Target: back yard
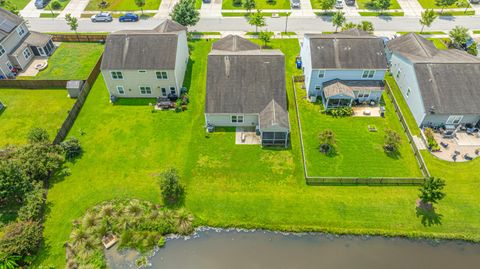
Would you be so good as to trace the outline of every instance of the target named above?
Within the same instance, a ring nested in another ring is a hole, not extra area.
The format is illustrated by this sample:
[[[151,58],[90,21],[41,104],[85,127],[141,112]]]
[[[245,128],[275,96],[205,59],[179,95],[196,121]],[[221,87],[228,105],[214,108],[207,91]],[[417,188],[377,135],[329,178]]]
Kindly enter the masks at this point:
[[[98,43],[86,43],[62,42],[53,54],[48,60],[48,66],[45,70],[41,71],[34,77],[18,77],[18,79],[49,80],[79,80],[86,79],[97,62],[103,51],[103,45]]]
[[[480,196],[478,192],[480,179],[477,172],[480,165],[480,161],[476,160],[467,164],[448,164],[426,157],[432,172],[447,179],[447,197],[438,207],[442,225],[424,226],[415,214],[416,187],[402,187],[336,186],[314,187],[306,186],[302,171],[298,132],[296,126],[292,84],[288,83],[289,110],[292,129],[292,147],[285,150],[262,149],[258,146],[235,146],[233,133],[228,130],[207,135],[204,129],[204,109],[206,62],[212,42],[203,40],[191,42],[191,61],[185,83],[190,90],[190,103],[187,111],[180,113],[170,111],[153,113],[147,104],[151,100],[125,101],[118,105],[110,105],[107,91],[101,77],[96,82],[70,134],[79,138],[85,150],[83,157],[70,165],[71,176],[54,180],[49,191],[47,215],[45,225],[45,245],[36,263],[57,268],[64,267],[65,251],[63,246],[71,232],[72,221],[82,215],[86,209],[102,201],[114,198],[138,198],[160,203],[159,189],[156,182],[156,175],[168,167],[178,168],[187,187],[185,206],[196,216],[196,225],[274,229],[296,231],[316,230],[333,232],[396,235],[457,237],[480,240]],[[287,81],[300,70],[294,69],[295,57],[299,53],[298,39],[273,40],[272,46],[283,50],[287,57]]]
[[[0,148],[8,144],[22,144],[27,142],[27,135],[30,130],[35,127],[40,127],[47,130],[52,141],[66,117],[68,112],[76,100],[67,97],[67,91],[63,89],[30,90],[16,89],[0,89],[0,101],[8,107],[0,113],[0,124],[1,128],[0,137]]]

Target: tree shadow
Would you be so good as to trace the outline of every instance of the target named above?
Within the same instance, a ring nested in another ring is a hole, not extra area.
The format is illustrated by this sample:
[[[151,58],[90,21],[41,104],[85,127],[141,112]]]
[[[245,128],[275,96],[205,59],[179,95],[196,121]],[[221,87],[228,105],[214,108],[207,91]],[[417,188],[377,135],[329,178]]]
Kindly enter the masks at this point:
[[[386,151],[384,150],[385,153],[387,157],[388,157],[392,159],[397,159],[401,158],[402,155],[401,154],[398,150],[392,151]]]
[[[442,20],[450,21],[454,21],[456,20],[454,16],[450,15],[446,15],[447,13],[442,14],[444,15],[439,15],[439,17],[438,18]]]
[[[181,208],[185,206],[185,204],[186,190],[184,190],[182,194],[174,201],[172,201],[164,199],[163,200],[165,207],[169,209],[176,210]]]
[[[416,214],[417,218],[421,218],[421,224],[426,227],[437,226],[442,224],[442,221],[443,215],[436,213],[434,207],[431,207],[431,209],[428,209],[424,207],[420,206],[416,207]]]
[[[389,22],[387,21],[392,21],[392,16],[387,13],[379,13],[381,14],[377,17],[383,20]]]

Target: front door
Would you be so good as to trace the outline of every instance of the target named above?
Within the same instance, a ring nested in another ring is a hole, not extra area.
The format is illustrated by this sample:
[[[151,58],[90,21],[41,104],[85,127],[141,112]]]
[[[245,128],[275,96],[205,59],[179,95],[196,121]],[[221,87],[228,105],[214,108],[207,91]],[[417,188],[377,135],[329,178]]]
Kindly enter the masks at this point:
[[[47,55],[42,47],[37,47],[37,48],[39,52],[40,56],[47,56]]]

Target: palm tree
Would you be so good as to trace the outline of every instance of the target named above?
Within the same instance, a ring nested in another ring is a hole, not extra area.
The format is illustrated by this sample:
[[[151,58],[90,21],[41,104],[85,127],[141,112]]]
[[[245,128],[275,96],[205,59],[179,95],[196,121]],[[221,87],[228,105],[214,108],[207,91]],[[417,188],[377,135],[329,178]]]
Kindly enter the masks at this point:
[[[72,242],[72,246],[75,247],[76,247],[82,244],[88,240],[88,234],[83,228],[79,228],[79,229],[74,230],[71,234],[70,238]]]
[[[421,30],[420,32],[422,33],[424,29],[425,26],[430,27],[431,25],[435,20],[438,16],[436,12],[432,9],[426,9],[425,11],[421,13],[420,23],[422,26]]]
[[[193,224],[192,226],[193,220],[193,216],[183,209],[177,211],[176,217],[177,223],[177,229],[180,234],[188,234],[192,232],[193,230]]]

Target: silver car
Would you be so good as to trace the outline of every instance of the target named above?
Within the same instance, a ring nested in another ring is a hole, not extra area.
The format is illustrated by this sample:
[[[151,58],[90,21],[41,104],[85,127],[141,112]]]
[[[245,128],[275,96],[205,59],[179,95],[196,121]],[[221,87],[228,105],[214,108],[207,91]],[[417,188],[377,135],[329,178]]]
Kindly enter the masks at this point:
[[[291,6],[291,8],[300,8],[300,0],[290,0]]]
[[[343,0],[337,0],[335,6],[336,9],[343,9]]]
[[[112,13],[106,12],[101,12],[97,14],[92,16],[91,19],[92,22],[110,22],[114,19],[113,18],[111,14]]]

